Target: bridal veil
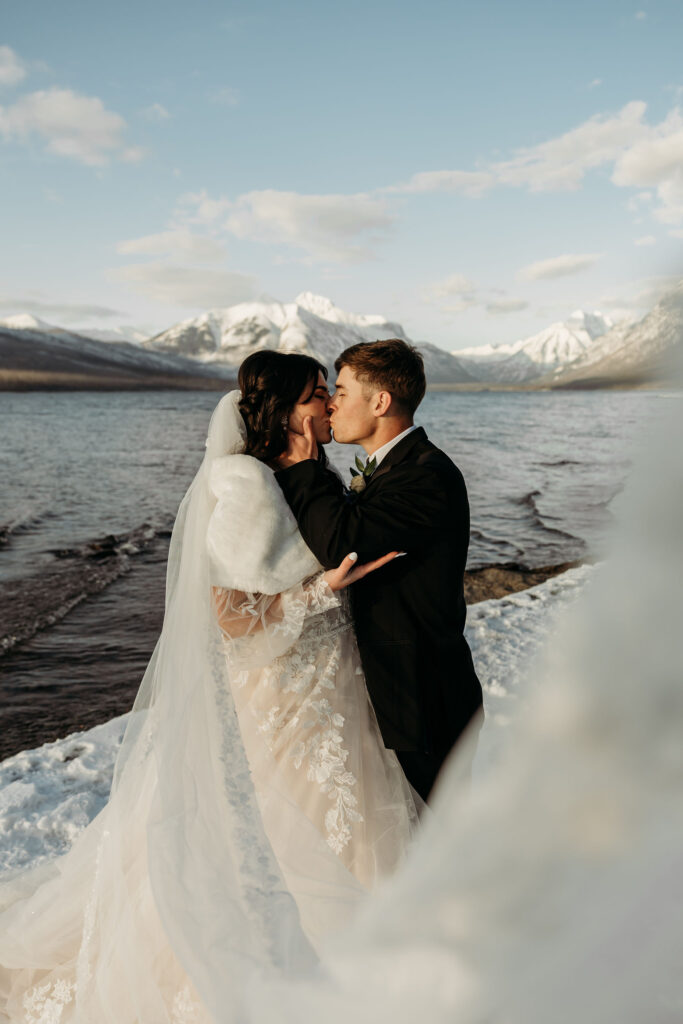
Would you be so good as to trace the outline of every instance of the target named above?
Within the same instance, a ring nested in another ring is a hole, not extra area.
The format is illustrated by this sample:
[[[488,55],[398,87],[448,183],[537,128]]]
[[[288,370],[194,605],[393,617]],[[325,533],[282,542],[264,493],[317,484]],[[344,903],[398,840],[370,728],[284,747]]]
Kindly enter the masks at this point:
[[[240,392],[232,392],[221,399],[210,421],[205,457],[180,506],[169,547],[164,625],[139,690],[118,755],[110,801],[64,857],[8,880],[0,890],[0,1001],[11,1021],[73,1021],[106,1024],[239,1020],[244,979],[254,968],[289,972],[314,966],[317,958],[301,925],[298,907],[265,830],[231,692],[229,673],[210,593],[222,566],[220,552],[207,545],[207,529],[218,502],[210,481],[217,460],[238,454],[244,447],[244,428],[237,404]],[[309,865],[318,894],[341,907],[356,904],[365,892],[279,785],[276,772],[267,799],[273,814],[280,814],[287,836],[287,853],[294,864]],[[321,569],[301,539],[282,498],[285,511],[259,556],[273,593]],[[239,524],[215,517],[214,529],[232,539],[231,561],[223,559],[224,587],[240,582]],[[269,656],[256,644],[254,658]],[[244,508],[245,523],[255,509]],[[242,558],[248,576],[249,558]]]

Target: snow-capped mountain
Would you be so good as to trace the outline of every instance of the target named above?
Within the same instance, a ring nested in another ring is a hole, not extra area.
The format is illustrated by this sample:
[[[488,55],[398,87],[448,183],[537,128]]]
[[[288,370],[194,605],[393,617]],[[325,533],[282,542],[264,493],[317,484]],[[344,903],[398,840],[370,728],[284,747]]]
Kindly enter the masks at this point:
[[[45,321],[31,314],[23,313],[0,318],[0,328],[23,330],[46,333],[51,335],[87,338],[99,341],[116,342],[123,342],[138,344],[144,341],[149,337],[149,333],[132,326],[122,326],[115,328],[100,328],[88,327],[64,328]]]
[[[48,325],[38,320],[37,327],[32,321],[37,318],[9,317],[10,324],[0,322],[0,388],[66,387],[71,388],[184,387],[223,388],[234,376],[229,368],[222,366],[203,366],[175,354],[154,352],[126,342],[104,342]]]
[[[490,345],[455,350],[452,355],[458,359],[474,380],[483,382],[509,384],[528,383],[575,362],[591,351],[600,337],[613,328],[613,321],[599,312],[588,313],[578,309],[566,321],[554,323],[531,337],[508,344]]]
[[[88,327],[78,328],[78,333],[99,341],[112,342],[127,342],[133,344],[141,344],[149,338],[149,332],[144,331],[132,326],[123,326],[105,329]]]
[[[410,341],[402,326],[381,316],[345,312],[324,297],[304,292],[291,303],[253,302],[210,311],[179,323],[150,339],[135,328],[66,330],[27,313],[0,319],[0,388],[37,386],[150,387],[219,387],[236,376],[236,368],[249,353],[266,348],[311,354],[331,369],[337,356],[346,346],[395,336]],[[683,347],[683,282],[640,321],[615,323],[600,313],[577,312],[529,338],[509,344],[459,349],[452,353],[426,342],[419,342],[429,383],[546,387],[632,385],[667,379],[661,360]]]
[[[603,386],[607,384],[635,384],[665,380],[683,349],[683,282],[662,297],[653,310],[637,322],[620,323],[598,338],[592,347],[570,365],[556,370],[548,376],[547,383],[553,386]]]
[[[215,309],[181,322],[143,343],[145,348],[181,354],[208,363],[219,363],[236,368],[250,353],[263,349],[273,349],[285,352],[303,352],[313,356],[331,369],[340,351],[354,344],[395,337],[410,341],[400,324],[386,320],[382,316],[350,313],[339,309],[327,298],[304,291],[291,303],[248,302],[223,309]],[[461,363],[447,352],[429,344],[418,344],[424,359],[428,381],[455,383],[472,379]]]
[[[0,328],[4,328],[21,330],[42,331],[50,333],[58,333],[61,329],[38,318],[31,314],[25,313],[8,316],[4,318],[0,318]]]
[[[337,308],[329,299],[307,292],[301,294],[291,303],[247,302],[223,309],[213,309],[199,316],[181,322],[144,342],[145,347],[157,350],[173,351],[209,362],[222,362],[237,367],[250,352],[268,348],[288,352],[306,352],[330,366],[342,349],[358,342],[394,337],[407,339],[400,325],[385,321],[383,317],[349,314]]]

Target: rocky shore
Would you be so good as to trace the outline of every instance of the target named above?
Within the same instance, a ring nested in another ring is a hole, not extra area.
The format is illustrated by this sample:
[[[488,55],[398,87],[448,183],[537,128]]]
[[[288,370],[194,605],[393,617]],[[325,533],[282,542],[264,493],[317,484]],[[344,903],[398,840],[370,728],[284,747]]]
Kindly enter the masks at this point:
[[[579,562],[568,562],[555,565],[530,569],[515,563],[496,565],[465,571],[465,596],[468,606],[487,600],[499,598],[532,587],[579,565]]]

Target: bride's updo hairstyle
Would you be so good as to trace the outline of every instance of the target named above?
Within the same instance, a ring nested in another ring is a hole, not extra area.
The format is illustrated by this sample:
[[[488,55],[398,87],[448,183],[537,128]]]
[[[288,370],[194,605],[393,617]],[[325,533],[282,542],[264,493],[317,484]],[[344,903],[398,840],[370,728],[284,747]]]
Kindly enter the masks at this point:
[[[261,350],[250,355],[241,364],[238,375],[238,383],[241,394],[239,408],[246,427],[247,437],[244,452],[264,462],[272,462],[288,448],[287,422],[289,414],[303,394],[307,400],[306,388],[310,388],[310,398],[314,394],[320,371],[327,380],[328,372],[326,367],[310,356],[294,353],[283,353],[271,350]]]

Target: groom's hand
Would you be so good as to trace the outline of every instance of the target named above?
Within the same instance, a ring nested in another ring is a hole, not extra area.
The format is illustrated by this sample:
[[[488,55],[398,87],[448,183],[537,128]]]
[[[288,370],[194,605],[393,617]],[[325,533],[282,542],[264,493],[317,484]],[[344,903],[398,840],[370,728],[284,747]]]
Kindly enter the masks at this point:
[[[318,459],[318,447],[313,430],[312,417],[308,416],[303,419],[303,433],[298,433],[290,429],[288,431],[288,449],[275,460],[281,469],[287,468],[308,459]]]

